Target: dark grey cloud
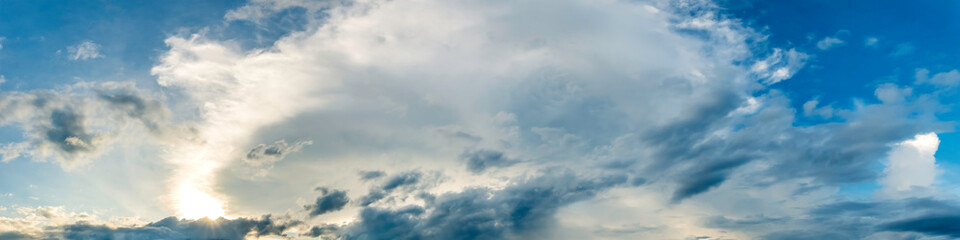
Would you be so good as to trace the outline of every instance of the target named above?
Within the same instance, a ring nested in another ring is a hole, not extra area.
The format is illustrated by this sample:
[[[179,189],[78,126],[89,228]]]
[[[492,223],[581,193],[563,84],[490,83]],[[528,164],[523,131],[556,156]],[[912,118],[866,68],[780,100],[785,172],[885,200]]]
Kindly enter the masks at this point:
[[[279,235],[292,227],[301,225],[301,222],[286,219],[279,220],[269,215],[265,215],[259,218],[215,219],[181,220],[174,217],[170,217],[141,226],[129,227],[114,227],[81,222],[47,229],[45,234],[47,238],[68,239],[242,239],[249,234],[256,236]]]
[[[66,154],[73,154],[81,152],[88,152],[94,150],[93,141],[93,137],[84,127],[82,115],[70,109],[64,109],[62,110],[54,110],[51,114],[50,127],[44,131],[45,140],[53,145]]]
[[[372,188],[367,195],[363,196],[360,200],[360,206],[367,206],[385,198],[396,189],[401,187],[414,185],[418,183],[423,176],[423,173],[414,171],[410,171],[397,174],[389,178],[381,185]]]
[[[312,144],[312,141],[299,141],[289,145],[285,140],[279,140],[270,145],[264,144],[259,144],[250,149],[244,157],[243,160],[250,165],[257,166],[266,165],[281,160],[291,153],[300,151],[303,146]]]
[[[419,181],[423,174],[419,172],[404,172],[406,173],[401,173],[390,178],[383,184],[381,188],[386,191],[391,191],[399,187],[409,185],[415,184]]]
[[[758,159],[763,159],[772,166],[753,176],[755,185],[762,186],[786,180],[801,178],[811,178],[815,181],[806,187],[811,190],[821,186],[862,182],[876,179],[878,173],[871,167],[879,163],[890,149],[890,144],[908,139],[920,132],[927,132],[944,127],[930,116],[921,115],[915,118],[902,117],[910,110],[902,106],[892,105],[873,105],[864,107],[858,115],[845,115],[847,121],[806,126],[796,126],[796,110],[790,107],[788,99],[778,92],[774,91],[761,97],[765,105],[753,113],[745,114],[737,112],[746,104],[745,98],[731,93],[716,93],[713,102],[687,112],[682,120],[659,127],[643,136],[644,142],[655,149],[655,159],[643,169],[644,174],[672,180],[678,183],[672,199],[679,201],[707,191],[721,185],[735,173],[739,167]],[[723,137],[717,137],[716,133],[722,133]]]
[[[547,229],[553,222],[553,217],[559,208],[568,204],[592,198],[598,193],[611,187],[625,184],[628,177],[620,175],[591,179],[580,179],[569,173],[548,173],[541,177],[516,183],[501,190],[493,190],[486,188],[472,188],[462,192],[439,195],[435,199],[429,200],[425,206],[410,206],[397,209],[389,209],[369,207],[362,210],[359,221],[347,227],[341,236],[346,239],[502,239]]]
[[[23,239],[24,240],[31,239],[35,239],[35,237],[23,233],[15,232],[0,232],[0,239],[9,240],[19,240]]]
[[[680,187],[673,193],[672,201],[677,202],[694,195],[702,193],[723,183],[730,173],[731,170],[747,162],[744,158],[739,160],[732,160],[724,162],[719,162],[708,165],[695,172],[686,179],[682,180]]]
[[[465,152],[461,155],[461,159],[467,160],[467,169],[474,173],[480,173],[489,168],[498,167],[507,167],[518,163],[518,161],[507,158],[503,152],[485,149]]]
[[[386,173],[382,171],[361,171],[360,173],[359,171],[360,179],[363,180],[371,180],[379,178],[386,176]]]
[[[960,215],[929,215],[915,218],[900,220],[884,224],[880,226],[880,229],[888,231],[909,232],[915,232],[933,236],[945,236],[953,238],[960,238]],[[957,214],[955,211],[950,214]]]
[[[925,198],[909,198],[911,199],[872,201],[842,201],[818,206],[808,210],[805,215],[775,218],[764,217],[760,216],[755,218],[734,220],[723,217],[713,217],[706,222],[705,226],[716,228],[734,230],[747,230],[753,232],[766,232],[761,239],[868,239],[885,234],[893,234],[893,239],[919,239],[924,236],[956,238],[960,237],[960,230],[955,223],[960,220],[960,215],[954,214],[960,211],[960,206],[957,202]]]
[[[324,225],[320,226],[314,226],[309,229],[307,233],[303,234],[303,235],[311,237],[318,237],[325,236],[321,239],[331,239],[335,238],[336,234],[339,229],[337,226],[331,225]]]
[[[144,126],[153,131],[161,131],[163,126],[168,120],[169,113],[167,109],[161,102],[147,98],[131,90],[121,91],[108,91],[100,90],[97,94],[100,99],[106,102],[116,110],[124,112],[129,117],[140,120]]]
[[[341,210],[344,207],[350,202],[346,192],[342,190],[329,190],[329,189],[320,187],[316,189],[321,193],[321,196],[317,198],[314,204],[304,206],[311,217],[317,216],[329,212]]]

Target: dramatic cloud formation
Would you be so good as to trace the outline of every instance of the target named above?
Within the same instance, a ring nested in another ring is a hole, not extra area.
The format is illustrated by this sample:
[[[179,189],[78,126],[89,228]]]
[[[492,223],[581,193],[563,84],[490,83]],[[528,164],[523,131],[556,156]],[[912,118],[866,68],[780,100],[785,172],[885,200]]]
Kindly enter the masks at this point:
[[[805,43],[772,42],[769,31],[729,15],[729,10],[711,1],[534,0],[521,2],[368,0],[342,1],[253,0],[223,12],[222,25],[182,30],[168,36],[150,71],[157,84],[137,88],[131,83],[78,83],[54,90],[0,92],[0,124],[22,131],[23,139],[0,147],[3,163],[29,157],[36,161],[54,160],[68,171],[89,165],[106,156],[152,162],[163,180],[144,184],[166,194],[157,200],[173,216],[157,221],[98,218],[88,213],[69,213],[63,208],[22,208],[17,218],[0,214],[0,238],[185,239],[277,239],[281,238],[390,239],[929,239],[960,237],[957,228],[943,222],[956,221],[957,197],[939,190],[941,161],[936,156],[944,135],[956,124],[943,119],[960,79],[958,72],[942,66],[905,68],[910,81],[876,80],[851,97],[817,91],[792,92],[785,88],[811,84],[826,62],[818,55],[853,51],[842,39],[861,39],[845,29],[825,38],[808,35]],[[69,49],[71,60],[100,59],[98,45],[88,41]],[[116,153],[113,148],[129,138],[147,142],[157,150]],[[896,47],[882,53],[906,57],[914,48]],[[880,49],[875,36],[864,44]]]

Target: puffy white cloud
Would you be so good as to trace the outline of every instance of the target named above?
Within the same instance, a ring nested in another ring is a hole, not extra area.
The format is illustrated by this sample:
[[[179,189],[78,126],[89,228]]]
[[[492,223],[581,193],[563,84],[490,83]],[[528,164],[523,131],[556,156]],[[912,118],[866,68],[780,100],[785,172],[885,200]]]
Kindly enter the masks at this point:
[[[893,104],[900,103],[904,101],[908,97],[912,95],[913,89],[911,88],[900,88],[894,84],[888,83],[887,84],[883,84],[876,88],[874,93],[876,97],[884,103]]]
[[[913,139],[903,141],[897,144],[889,153],[887,167],[884,171],[885,176],[880,180],[884,187],[894,192],[908,191],[914,188],[932,187],[938,171],[935,157],[934,156],[939,147],[940,141],[936,133],[917,134]]]

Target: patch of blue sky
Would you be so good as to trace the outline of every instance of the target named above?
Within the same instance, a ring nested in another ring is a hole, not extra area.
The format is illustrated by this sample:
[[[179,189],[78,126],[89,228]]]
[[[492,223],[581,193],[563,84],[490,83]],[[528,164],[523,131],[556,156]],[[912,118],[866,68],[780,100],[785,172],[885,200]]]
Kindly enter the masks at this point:
[[[960,19],[955,14],[960,5],[958,1],[916,1],[908,2],[893,0],[860,1],[800,0],[777,1],[728,0],[720,2],[728,13],[768,35],[768,45],[786,49],[795,48],[812,56],[805,67],[788,80],[779,82],[772,86],[789,96],[797,113],[797,125],[804,126],[842,120],[804,116],[803,103],[816,98],[821,106],[828,105],[836,109],[852,109],[858,101],[866,103],[879,103],[873,93],[878,85],[889,83],[915,88],[916,93],[927,93],[937,90],[930,86],[915,86],[917,69],[927,69],[932,73],[946,72],[960,67],[960,48],[956,47],[960,39]],[[939,180],[942,186],[951,186],[960,181],[960,176],[954,173],[960,171],[960,132],[940,132],[941,143],[936,157],[941,173]],[[842,185],[839,194],[854,199],[868,199],[880,186],[875,182]],[[936,115],[940,120],[954,122],[960,119],[960,109],[951,103],[960,102],[958,94],[947,94],[939,100],[951,108]],[[876,166],[876,173],[882,174],[883,166]]]
[[[955,9],[960,9],[960,3],[952,1],[903,2],[890,0],[868,1],[764,1],[730,0],[725,2],[729,13],[744,20],[748,25],[765,31],[769,36],[768,40],[771,45],[783,48],[795,48],[814,56],[805,68],[800,71],[788,81],[782,81],[774,86],[790,95],[796,108],[802,110],[802,105],[807,99],[819,98],[821,103],[834,104],[838,107],[852,107],[854,97],[869,102],[878,102],[873,95],[876,85],[889,82],[905,85],[913,84],[916,69],[925,68],[938,72],[960,67],[960,60],[956,57],[960,51],[955,42],[960,42],[960,34],[945,34],[945,29],[960,29],[960,19],[953,16]],[[828,37],[844,41],[825,50],[818,48],[817,43]],[[902,50],[903,46],[913,46],[909,53]]]
[[[8,90],[48,89],[78,81],[107,81],[132,80],[145,87],[156,86],[155,81],[150,78],[149,71],[155,62],[157,55],[165,48],[164,39],[185,29],[197,29],[220,22],[226,11],[241,5],[243,1],[225,0],[203,1],[172,0],[165,1],[0,1],[0,23],[0,36],[4,37],[0,51],[0,73],[8,80],[0,89]],[[75,60],[70,48],[84,42],[95,43],[99,57]]]
[[[741,19],[750,26],[769,35],[768,44],[783,48],[795,48],[813,56],[805,67],[788,80],[777,83],[773,87],[782,91],[792,99],[792,104],[797,110],[797,125],[809,125],[832,121],[828,119],[802,116],[803,104],[812,99],[818,99],[821,105],[831,105],[835,108],[844,109],[854,108],[856,100],[874,104],[880,101],[873,94],[879,84],[892,83],[902,86],[910,86],[914,84],[917,69],[928,69],[932,74],[960,68],[960,49],[956,45],[960,40],[960,20],[955,14],[960,5],[958,1],[924,1],[906,2],[894,0],[860,1],[800,0],[776,1],[728,0],[721,3],[731,15]],[[960,162],[960,134],[953,132],[939,133],[941,144],[936,156],[939,162]],[[938,114],[941,121],[954,121],[960,119],[956,106],[949,106],[951,110]],[[947,104],[960,101],[957,94],[943,96],[941,102]],[[917,91],[934,91],[929,87],[915,87]],[[826,40],[834,44],[822,44],[827,37],[841,41]]]

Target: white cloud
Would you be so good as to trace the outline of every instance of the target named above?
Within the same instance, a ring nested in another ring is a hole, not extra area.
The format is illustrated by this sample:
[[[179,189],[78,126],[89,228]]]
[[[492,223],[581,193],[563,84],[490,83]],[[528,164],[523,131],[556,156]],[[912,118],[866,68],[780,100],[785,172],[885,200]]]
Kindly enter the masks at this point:
[[[884,103],[893,104],[904,102],[905,98],[912,95],[913,89],[911,88],[900,88],[894,84],[889,83],[881,85],[875,89],[875,96]]]
[[[916,84],[931,84],[944,87],[956,87],[960,82],[960,71],[955,69],[948,71],[937,73],[931,77],[929,70],[921,68],[916,70],[915,74]]]
[[[403,168],[461,169],[455,159],[468,147],[500,148],[520,158],[579,159],[575,156],[557,153],[591,151],[575,139],[591,138],[602,141],[624,134],[619,127],[585,133],[583,128],[595,123],[590,120],[571,120],[567,126],[545,126],[546,122],[559,118],[585,104],[597,104],[590,99],[606,99],[611,116],[627,116],[635,120],[628,122],[597,116],[605,124],[625,124],[643,129],[675,121],[683,109],[712,101],[712,92],[752,88],[757,82],[733,61],[751,56],[744,40],[753,34],[734,22],[709,14],[687,18],[674,25],[668,12],[649,11],[649,4],[613,1],[550,1],[523,3],[420,1],[371,1],[333,8],[323,24],[284,38],[268,49],[242,50],[227,42],[212,40],[201,34],[173,37],[165,41],[171,48],[153,70],[162,86],[184,92],[202,110],[195,139],[169,146],[165,159],[174,166],[172,197],[181,217],[227,214],[218,199],[226,198],[213,190],[218,171],[233,164],[251,144],[265,141],[254,139],[259,131],[298,128],[289,134],[315,134],[328,137],[315,139],[310,148],[328,149],[333,154],[378,146],[355,154],[371,168],[388,168],[393,161],[377,162],[378,156],[415,155],[416,162],[404,162]],[[778,52],[770,64],[785,69],[768,73],[775,81],[784,80],[801,66],[802,54],[793,50]],[[473,143],[452,142],[427,130],[441,128],[462,130],[480,141]],[[308,168],[324,173],[309,175],[338,176],[353,173],[332,167],[354,162],[331,157],[329,169]],[[532,127],[503,126],[495,120],[504,112],[522,112],[517,118]],[[229,20],[256,17],[259,10],[270,12],[274,5],[251,4],[262,9],[248,9],[228,15]],[[544,137],[536,143],[512,144],[502,132]],[[292,118],[305,113],[317,118],[311,127],[283,125]],[[674,28],[694,29],[710,34],[707,40],[675,33]],[[278,172],[308,170],[284,168],[285,160],[273,168]],[[191,212],[195,207],[213,210],[200,213]],[[193,206],[193,200],[202,200],[207,206]]]
[[[751,67],[752,72],[762,79],[762,82],[767,85],[771,85],[790,78],[798,71],[805,66],[806,62],[809,58],[809,55],[792,49],[785,51],[781,49],[774,49],[774,52],[762,60],[754,63]]]
[[[821,50],[829,50],[829,49],[844,45],[845,43],[844,41],[836,37],[825,37],[825,38],[821,40],[816,43],[817,47]]]
[[[67,51],[69,55],[68,58],[75,61],[82,60],[86,60],[99,58],[103,57],[99,51],[100,45],[97,44],[91,41],[84,41],[76,45],[68,47]]]
[[[891,51],[891,56],[899,57],[901,56],[905,56],[911,54],[915,51],[915,46],[911,43],[903,43],[896,45],[896,46],[892,53]]]
[[[321,24],[308,24],[305,31],[291,33],[264,49],[243,49],[233,42],[202,33],[168,37],[168,48],[152,71],[168,96],[185,96],[171,99],[188,130],[163,139],[162,159],[170,166],[168,199],[179,217],[238,216],[285,212],[304,203],[304,191],[320,185],[343,189],[356,199],[378,181],[357,179],[356,171],[382,171],[389,175],[412,170],[430,172],[442,181],[421,181],[416,192],[391,192],[397,201],[379,203],[384,209],[425,202],[424,194],[460,193],[468,188],[516,186],[545,169],[570,169],[569,179],[613,177],[629,181],[634,185],[595,189],[598,196],[570,196],[562,191],[554,195],[567,203],[586,200],[563,209],[552,201],[536,213],[547,219],[558,210],[562,226],[555,229],[562,238],[598,238],[678,239],[703,235],[749,239],[780,228],[738,231],[704,226],[703,219],[712,215],[751,222],[756,216],[787,220],[832,197],[838,184],[874,179],[862,169],[886,151],[885,145],[927,127],[929,116],[906,105],[913,93],[895,86],[880,86],[874,94],[886,104],[857,104],[854,110],[837,110],[814,99],[803,104],[803,115],[837,119],[824,125],[796,126],[796,112],[786,94],[766,87],[794,76],[810,56],[795,50],[774,49],[756,57],[749,46],[764,39],[734,20],[724,18],[702,1],[634,1],[544,0],[525,2],[457,1],[396,1],[359,1],[350,5],[332,5]],[[304,7],[302,2],[262,0],[228,13],[226,20],[260,20],[288,7]],[[480,174],[470,172],[463,160],[464,153],[482,149],[511,162]],[[360,207],[348,204],[343,210],[305,219],[311,223],[355,223]],[[90,139],[67,134],[57,137],[58,147],[75,148],[98,144]],[[237,169],[250,166],[273,166],[262,182]],[[26,100],[19,100],[10,113],[31,116]],[[52,118],[42,114],[35,118],[22,117],[18,123]],[[275,139],[306,139],[313,141],[288,144]],[[281,149],[301,153],[284,158]],[[574,191],[583,187],[575,184],[560,187]],[[65,106],[77,97],[53,102]],[[43,94],[20,93],[28,99]],[[909,111],[913,118],[897,115]]]
[[[932,187],[937,174],[937,167],[936,160],[934,156],[938,149],[940,141],[936,133],[917,134],[913,139],[907,140],[897,144],[889,153],[887,167],[884,171],[885,176],[880,180],[885,189],[897,192],[908,191],[914,188]]]
[[[2,36],[0,36],[0,50],[4,49],[3,48],[3,42],[4,42],[6,38]]]
[[[875,37],[868,37],[864,39],[864,46],[872,48],[874,48],[878,47],[879,41],[880,41],[879,38]]]
[[[803,104],[803,114],[808,117],[815,116],[819,116],[825,119],[828,119],[833,117],[835,113],[833,106],[829,105],[819,107],[819,99],[813,99],[808,101]]]

